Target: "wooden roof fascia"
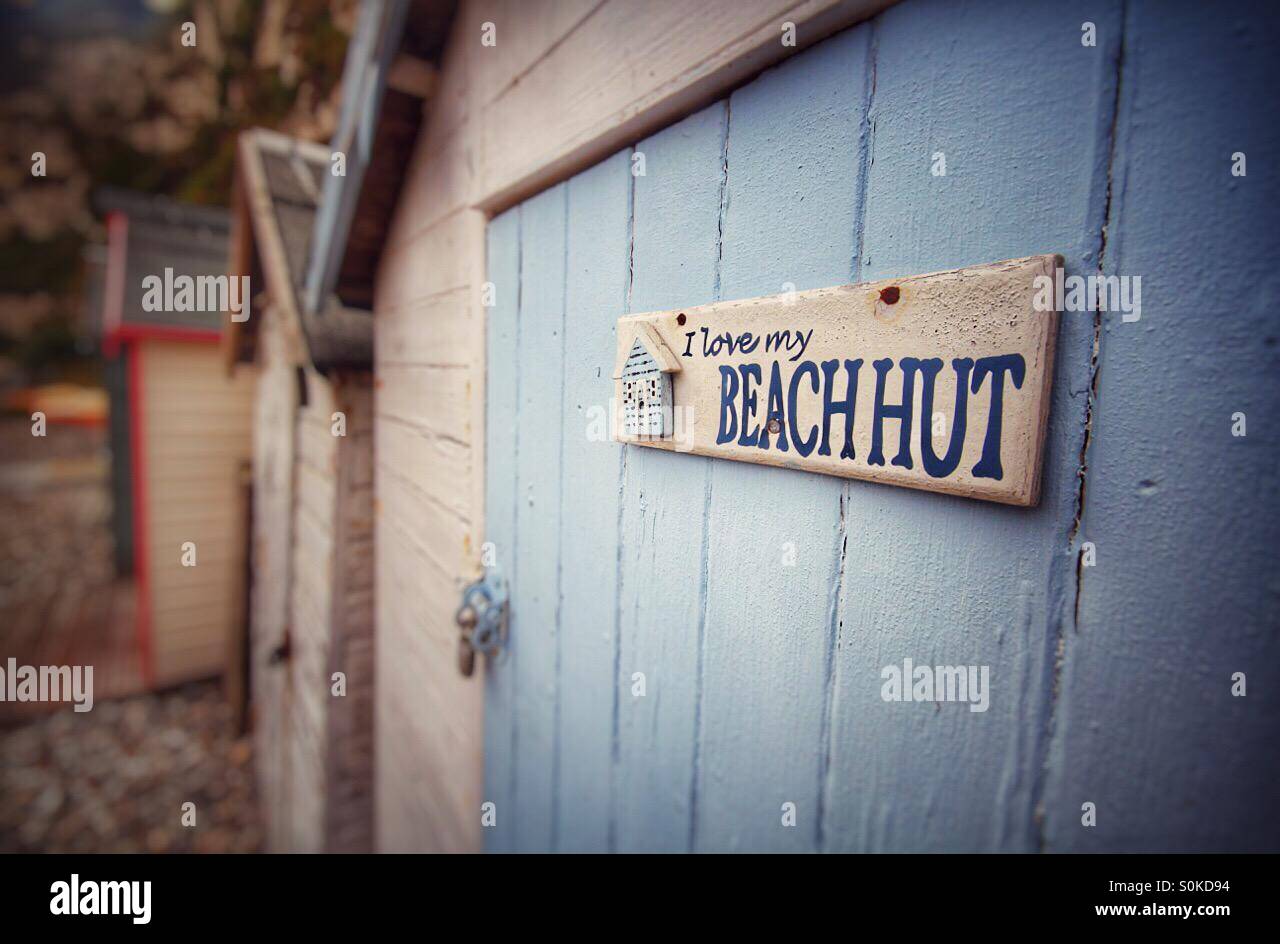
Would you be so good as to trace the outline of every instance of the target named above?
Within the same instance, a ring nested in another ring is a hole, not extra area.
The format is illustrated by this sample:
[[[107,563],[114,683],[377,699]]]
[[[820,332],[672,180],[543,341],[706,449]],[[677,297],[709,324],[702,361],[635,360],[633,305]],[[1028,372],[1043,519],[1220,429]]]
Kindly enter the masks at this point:
[[[265,140],[269,147],[279,144],[272,139],[275,133],[254,129],[241,134],[238,143],[239,166],[244,184],[244,196],[258,253],[273,305],[284,317],[286,341],[291,360],[294,364],[314,367],[303,331],[282,237],[278,229],[272,197],[268,188],[266,174],[258,148],[260,142]]]
[[[238,172],[232,181],[231,232],[228,259],[228,275],[233,278],[243,275],[252,276],[254,251],[252,222],[244,194],[244,185]],[[225,372],[228,377],[233,374],[242,344],[242,334],[251,336],[256,333],[256,326],[251,322],[240,322],[233,320],[231,311],[225,311],[222,316],[221,349]],[[252,319],[252,304],[250,310]]]

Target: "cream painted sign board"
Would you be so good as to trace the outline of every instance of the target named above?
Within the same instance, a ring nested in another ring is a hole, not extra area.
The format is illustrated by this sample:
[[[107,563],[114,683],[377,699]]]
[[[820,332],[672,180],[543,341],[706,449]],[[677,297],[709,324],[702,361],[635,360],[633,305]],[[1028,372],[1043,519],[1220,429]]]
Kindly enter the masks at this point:
[[[1024,506],[1038,503],[1058,314],[1040,276],[1052,281],[1061,257],[1043,255],[958,270],[623,317],[618,321],[613,438],[639,445],[878,482]]]

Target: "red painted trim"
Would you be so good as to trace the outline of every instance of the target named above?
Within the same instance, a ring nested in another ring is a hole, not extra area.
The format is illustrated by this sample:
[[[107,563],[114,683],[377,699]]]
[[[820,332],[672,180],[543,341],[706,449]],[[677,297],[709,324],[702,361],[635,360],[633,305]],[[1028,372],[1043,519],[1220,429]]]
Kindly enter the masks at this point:
[[[115,357],[121,344],[140,339],[146,339],[208,343],[219,343],[221,330],[131,322],[124,322],[123,315],[127,270],[128,216],[120,211],[111,211],[106,216],[107,238],[107,265],[104,282],[102,334],[104,354],[108,357]]]
[[[175,341],[217,344],[222,336],[219,330],[136,323],[131,322],[118,326],[110,337],[117,342],[127,342],[141,340]]]
[[[57,425],[90,428],[98,428],[107,426],[107,416],[49,416],[48,423]]]
[[[135,572],[137,594],[136,631],[144,684],[149,688],[154,685],[154,642],[152,638],[152,614],[149,535],[148,493],[145,448],[145,426],[143,410],[142,349],[136,340],[126,346],[128,378],[128,407],[130,423],[130,447],[131,451]]]
[[[128,217],[121,211],[111,211],[106,216],[107,240],[107,265],[104,279],[102,327],[104,354],[108,357],[115,357],[120,343],[117,334],[122,322],[125,288],[127,253]]]

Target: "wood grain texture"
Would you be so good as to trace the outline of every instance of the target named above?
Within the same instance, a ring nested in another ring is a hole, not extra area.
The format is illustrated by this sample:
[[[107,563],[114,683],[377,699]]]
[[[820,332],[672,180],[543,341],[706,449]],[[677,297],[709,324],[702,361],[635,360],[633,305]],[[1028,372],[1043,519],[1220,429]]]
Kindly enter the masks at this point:
[[[1047,255],[955,270],[648,313],[619,319],[617,356],[621,364],[634,343],[650,345],[675,365],[675,429],[664,438],[638,436],[618,419],[616,438],[639,445],[941,492],[1017,505],[1034,505],[1039,499],[1042,447],[1049,402],[1058,312],[1034,309],[1041,279],[1051,286],[1061,258]],[[852,394],[857,398],[851,420],[840,403]],[[1012,355],[1020,359],[1018,368],[992,365]],[[906,403],[911,406],[906,420],[888,414]],[[615,375],[616,399],[622,401],[624,380]],[[951,460],[951,436],[961,436],[960,447]],[[933,358],[939,364],[927,381],[922,376]],[[876,421],[881,395],[887,417]],[[888,358],[882,381],[880,358]],[[877,434],[884,440],[877,459]],[[904,366],[913,357],[921,367]],[[892,305],[881,297],[892,291]]]
[[[1069,311],[1060,320],[1040,505],[1021,509],[626,446],[618,502],[598,508],[591,525],[617,520],[617,670],[607,702],[597,673],[607,650],[607,613],[579,649],[568,642],[565,601],[609,582],[608,524],[583,537],[563,521],[539,517],[558,487],[562,516],[575,489],[603,488],[608,469],[570,448],[575,393],[591,369],[572,345],[609,337],[552,340],[531,324],[600,324],[597,300],[628,291],[608,263],[578,283],[574,259],[612,256],[603,237],[622,185],[600,167],[499,216],[489,228],[489,277],[500,289],[488,323],[485,531],[513,576],[512,652],[487,681],[485,796],[499,805],[487,849],[600,848],[605,786],[585,789],[587,771],[600,771],[604,719],[617,713],[604,848],[651,850],[995,851],[1274,848],[1278,821],[1258,805],[1276,774],[1274,587],[1263,566],[1280,534],[1264,503],[1276,497],[1277,448],[1265,425],[1277,406],[1269,302],[1276,295],[1270,246],[1274,174],[1230,177],[1230,153],[1266,154],[1276,142],[1267,89],[1277,18],[1233,5],[1207,22],[1191,5],[909,2],[788,60],[714,105],[637,143],[648,170],[633,186],[630,312],[918,273],[1060,251],[1068,274],[1142,274],[1148,292],[1142,322]],[[407,668],[452,655],[419,627],[448,625],[444,607],[408,599],[414,564],[441,558],[430,579],[445,584],[439,535],[410,536],[433,457],[406,449],[380,463],[401,558],[384,587],[399,598],[383,610],[396,653],[388,729],[419,730],[433,753],[459,742],[458,714]],[[989,667],[990,708],[883,701],[881,670],[910,657],[917,664]],[[437,139],[454,181],[475,158],[468,200],[483,203],[487,179],[517,179],[498,199],[567,175],[572,164],[502,155]],[[458,292],[410,301],[386,320],[400,350],[425,358],[429,333],[454,339],[461,323],[413,326],[412,317]],[[404,789],[385,792],[392,820],[448,829],[449,811]],[[384,771],[449,795],[450,775],[403,752]],[[482,124],[459,84],[456,106],[430,125],[476,142]],[[529,62],[497,98],[549,87]],[[592,547],[600,565],[566,582],[565,562]],[[527,129],[557,96],[547,93],[510,121]],[[1249,698],[1230,698],[1233,671],[1249,674]],[[1083,801],[1099,803],[1099,827],[1079,826]],[[1077,569],[1083,541],[1096,545],[1099,566]],[[450,194],[433,194],[429,216],[453,212]],[[1248,414],[1249,436],[1230,437],[1233,412]],[[1096,23],[1099,46],[1081,46],[1081,21]],[[480,60],[469,50],[453,52],[474,79]],[[646,672],[646,697],[631,696],[632,672]],[[478,32],[477,8],[466,4],[459,21]],[[546,59],[588,40],[574,31]],[[481,510],[456,507],[452,519],[474,522]],[[796,827],[781,825],[786,802],[796,803]],[[946,155],[946,175],[930,173],[938,151]],[[436,710],[445,720],[431,728],[416,719]],[[574,202],[593,192],[599,215]],[[586,30],[612,3],[581,20]]]
[[[1111,203],[1102,267],[1105,273],[1142,276],[1143,306],[1140,322],[1104,314],[1083,513],[1072,551],[1092,542],[1097,564],[1080,569],[1079,618],[1067,637],[1045,806],[1047,849],[1067,851],[1274,851],[1280,844],[1280,820],[1273,800],[1280,763],[1275,747],[1280,729],[1280,641],[1276,629],[1275,549],[1280,539],[1280,444],[1271,419],[1280,407],[1277,387],[1275,227],[1280,186],[1275,172],[1254,160],[1280,145],[1274,89],[1280,14],[1241,2],[1217,5],[1210,17],[1196,4],[1134,2],[1126,7]],[[1097,826],[1081,826],[1082,803],[1096,803]],[[1247,177],[1231,176],[1233,153],[1247,155]],[[1232,696],[1232,676],[1241,671],[1247,678],[1247,696]],[[1245,413],[1247,436],[1232,436],[1235,413]]]
[[[600,377],[609,373],[615,344],[603,313],[625,302],[625,287],[630,259],[630,153],[621,152],[568,182],[563,392],[561,410],[561,505],[559,517],[561,568],[558,633],[558,768],[555,848],[566,852],[607,851],[613,819],[612,775],[616,704],[618,514],[622,447],[601,442],[608,404],[601,402]]]
[[[254,402],[253,441],[254,510],[251,555],[253,571],[250,638],[250,676],[256,721],[254,727],[255,771],[262,802],[268,849],[289,849],[286,738],[288,719],[284,675],[272,665],[271,653],[282,643],[289,618],[289,580],[291,555],[295,442],[296,384],[278,307],[263,310],[258,347],[257,395]]]
[[[424,507],[405,511],[415,521],[428,514],[443,513],[466,522],[470,506],[467,492],[470,470],[468,445],[429,430],[419,423],[410,423],[393,417],[376,414],[375,431],[377,462],[393,475],[411,484],[412,490]],[[464,546],[459,544],[441,544],[439,551],[441,559],[453,561],[463,555]],[[432,476],[416,475],[415,470],[431,469]]]
[[[475,259],[467,250],[467,212],[459,209],[437,221],[411,238],[389,247],[382,257],[380,275],[384,287],[378,298],[379,312],[393,313],[459,290],[475,284],[480,273],[474,270]],[[432,264],[423,264],[426,259],[432,260]]]
[[[567,185],[560,185],[525,203],[521,216],[522,235],[517,360],[519,373],[516,421],[516,540],[510,633],[520,641],[512,649],[515,697],[515,766],[519,789],[514,798],[515,836],[518,849],[551,849],[554,843],[559,742],[557,728],[560,705],[559,631],[562,549],[558,524],[563,504],[562,466]]]
[[[819,749],[824,730],[832,629],[831,613],[840,559],[842,482],[737,463],[713,463],[710,489],[703,695],[696,849],[801,851],[813,849],[823,768]],[[730,97],[721,295],[727,299],[749,297],[793,283],[800,290],[849,280],[854,247],[858,191],[856,154],[867,69],[867,31],[853,29],[778,67]],[[794,826],[784,826],[784,804],[795,804]]]
[[[285,676],[287,725],[282,747],[287,751],[285,812],[291,830],[282,851],[319,852],[326,848],[326,807],[335,798],[326,779],[330,693],[327,667],[330,661],[334,629],[331,618],[339,562],[336,535],[338,438],[331,434],[332,387],[327,378],[313,370],[305,370],[308,402],[296,408],[292,519],[290,525],[292,558],[288,575],[289,613],[288,628],[289,658],[271,670]]]
[[[517,456],[518,390],[519,367],[518,344],[520,288],[521,208],[515,208],[494,219],[488,227],[487,276],[498,290],[487,323],[486,453],[490,463],[485,472],[485,542],[492,547],[494,563],[503,571],[513,591],[520,576],[515,570],[517,488],[514,473]],[[514,653],[518,651],[518,642],[510,637],[508,651],[495,666],[486,666],[484,730],[484,799],[496,805],[496,823],[484,833],[486,851],[502,852],[515,850],[515,774]]]
[[[484,0],[476,5],[476,16],[495,25],[497,44],[491,47],[479,47],[479,26],[472,38],[477,40],[475,100],[485,106],[508,92],[555,47],[603,5],[602,0]]]
[[[368,851],[372,838],[372,489],[372,383],[367,373],[325,375],[306,370],[307,405],[300,407],[298,376],[289,352],[284,313],[274,305],[262,313],[253,436],[255,496],[251,659],[257,733],[255,764],[265,803],[270,849],[283,852]],[[205,619],[219,611],[198,593],[187,592]],[[332,672],[346,675],[346,695],[339,699],[331,695]],[[331,417],[337,409],[346,415],[346,436],[334,436]],[[289,658],[281,663],[272,655],[288,638]]]
[[[467,369],[442,366],[385,364],[381,375],[382,393],[379,399],[379,412],[381,416],[420,428],[426,433],[464,444],[471,439],[471,416],[470,375]]]
[[[228,379],[216,346],[164,341],[143,341],[141,353],[149,532],[151,635],[155,658],[155,682],[162,686],[221,673],[225,663],[226,643],[241,617],[242,581],[246,545],[238,486],[238,464],[249,459],[252,449],[253,377],[245,370]],[[196,567],[182,566],[183,543],[196,544]]]
[[[456,595],[458,588],[420,567],[421,543],[404,528],[384,521],[378,527],[378,632],[395,644],[396,659],[385,658],[386,648],[379,642],[375,672],[378,688],[377,714],[379,718],[375,746],[378,793],[376,801],[377,847],[389,851],[437,850],[455,852],[472,850],[479,841],[479,797],[470,784],[475,739],[468,728],[474,706],[450,702],[458,696],[434,678],[424,685],[420,666],[453,668],[457,629],[447,617],[439,621],[435,600]],[[441,766],[437,758],[454,757],[455,767]]]
[[[374,691],[373,664],[373,497],[368,472],[372,450],[373,379],[364,372],[334,377],[329,389],[334,401],[324,406],[341,408],[347,420],[347,435],[336,439],[336,471],[331,510],[335,550],[329,611],[323,618],[329,629],[327,660],[317,680],[309,680],[328,692],[322,751],[326,797],[323,828],[324,847],[327,851],[370,852],[373,842],[373,713]],[[333,674],[340,671],[347,682],[344,696],[332,697]]]
[[[1053,656],[1072,577],[1066,542],[1074,511],[1091,343],[1089,315],[1067,314],[1062,317],[1041,504],[1034,510],[976,506],[918,493],[850,485],[847,496],[847,545],[839,617],[830,768],[824,801],[823,844],[831,850],[1034,850],[1038,845],[1035,812],[1049,720]],[[1100,232],[1105,185],[1107,57],[1080,57],[1080,13],[1044,5],[1004,4],[971,18],[964,7],[920,2],[889,10],[874,23],[876,86],[871,109],[874,130],[865,209],[862,278],[879,278],[907,268],[975,263],[984,255],[1061,249],[1072,274],[1087,264]],[[990,665],[991,706],[982,714],[958,704],[905,704],[882,701],[880,671],[909,657],[919,664]],[[1115,35],[1115,9],[1100,4],[1088,10],[1102,36]],[[1047,39],[1010,45],[991,24],[1014,21],[1027,36]],[[973,91],[1001,85],[1014,73],[1025,77],[997,100]],[[947,176],[934,177],[929,167],[935,151],[946,152]],[[1048,98],[1091,103],[1088,108],[1045,109]],[[954,44],[936,42],[939,31],[956,38]]]
[[[412,364],[448,367],[470,367],[470,344],[474,323],[470,316],[470,304],[474,293],[470,286],[432,297],[410,308],[378,315],[375,349],[379,364],[389,366]]]
[[[480,843],[479,817],[481,760],[473,725],[480,723],[479,686],[475,680],[462,680],[455,668],[457,628],[452,621],[452,610],[440,602],[457,598],[456,564],[447,571],[431,565],[427,549],[432,529],[415,525],[410,515],[422,511],[422,499],[379,464],[374,486],[384,506],[405,510],[403,518],[389,519],[385,511],[378,517],[375,604],[377,611],[375,675],[377,690],[375,747],[376,765],[376,847],[384,851],[472,852]],[[452,764],[442,764],[439,758],[452,758]]]
[[[485,105],[478,126],[481,165],[476,200],[487,209],[499,209],[561,177],[579,170],[628,142],[689,114],[756,72],[885,7],[890,0],[808,0],[799,4],[782,0],[705,0],[694,17],[686,4],[673,0],[639,4],[624,0],[605,0],[493,101]],[[795,24],[796,47],[782,45],[784,22]],[[478,69],[495,49],[476,50]],[[541,107],[547,101],[558,102],[554,110]]]
[[[795,50],[781,45],[783,21],[795,22],[799,48],[883,7],[881,0],[753,0],[745,4],[723,2],[691,19],[682,4],[665,0],[644,10],[620,0],[510,2],[506,0],[469,0],[458,7],[435,90],[386,241],[375,287],[375,359],[389,411],[377,419],[379,547],[383,520],[406,522],[429,536],[407,553],[423,553],[423,565],[452,567],[456,584],[473,578],[485,524],[486,486],[477,471],[486,467],[488,438],[479,432],[486,415],[486,327],[480,302],[484,267],[484,212],[496,212],[626,147],[633,139],[689,114],[763,67]],[[462,772],[459,757],[409,755],[407,745],[432,741],[429,726],[471,727],[477,757],[481,740],[478,686],[459,686],[451,654],[444,663],[416,666],[417,674],[379,670],[379,805],[379,836],[392,848],[432,848],[442,829],[479,838],[473,808],[437,809],[414,792],[416,771],[444,777],[447,769],[472,785],[478,802],[480,767]],[[382,366],[467,367],[471,430],[466,440],[457,440],[456,388],[439,401],[417,395],[431,383],[429,372],[382,376]],[[588,96],[591,112],[565,108],[559,94],[540,94],[569,69],[573,85],[602,93]],[[379,624],[419,608],[416,601],[383,600],[386,593],[403,593],[380,575],[378,597]],[[438,717],[418,718],[410,708],[425,695],[399,691],[403,683],[458,695],[440,700]],[[376,637],[380,668],[407,651],[406,628]],[[450,620],[457,600],[446,594],[430,603],[433,627]],[[498,47],[479,45],[484,22],[497,25]],[[442,505],[469,527],[457,544],[453,520],[439,514]],[[436,417],[438,403],[450,419]]]
[[[704,591],[706,499],[710,463],[705,459],[627,447],[621,507],[619,599],[618,745],[616,847],[621,852],[690,849],[699,697],[698,666]],[[636,152],[645,156],[646,175],[635,178],[633,272],[628,305],[634,309],[716,299],[726,111],[719,103],[637,144]],[[634,695],[634,674],[643,674],[644,696]]]

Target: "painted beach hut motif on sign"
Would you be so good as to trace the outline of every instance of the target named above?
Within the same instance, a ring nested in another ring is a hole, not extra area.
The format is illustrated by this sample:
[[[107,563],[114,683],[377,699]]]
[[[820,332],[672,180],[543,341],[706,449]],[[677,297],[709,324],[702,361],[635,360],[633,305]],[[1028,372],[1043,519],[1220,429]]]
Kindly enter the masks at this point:
[[[622,408],[622,439],[658,439],[670,437],[673,429],[673,387],[671,375],[680,370],[679,363],[655,331],[647,325],[637,325],[633,340],[624,357],[620,357],[614,378],[618,386],[618,398]]]

